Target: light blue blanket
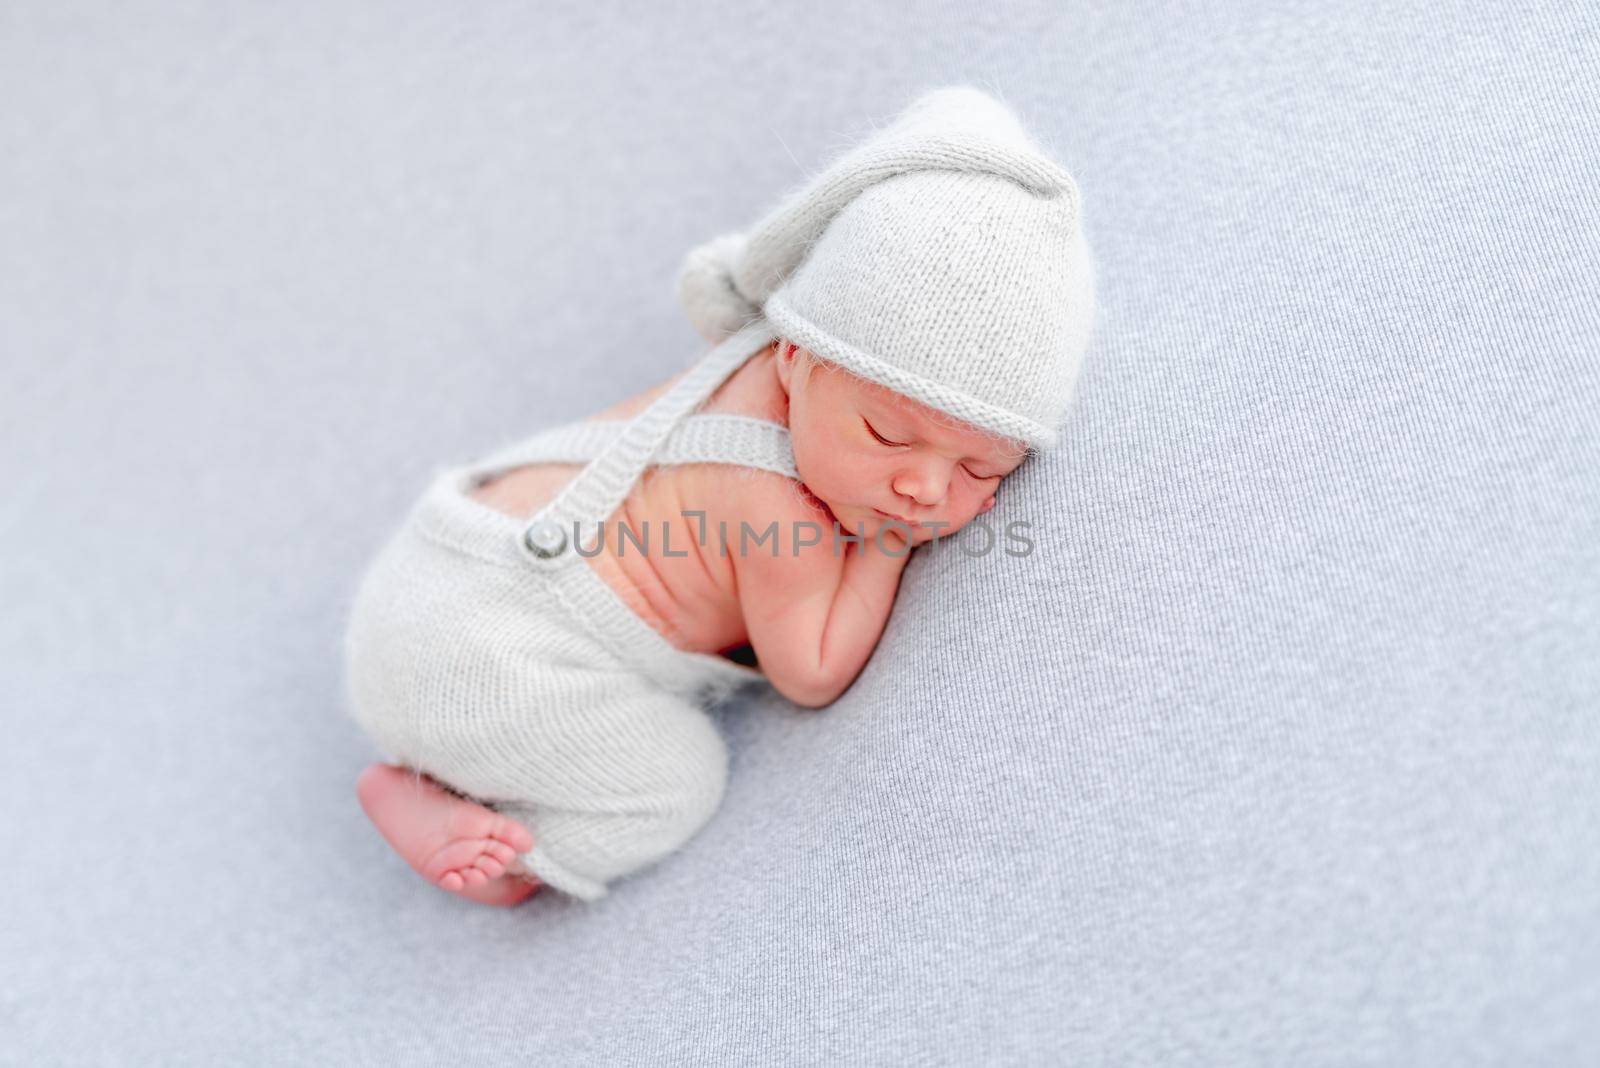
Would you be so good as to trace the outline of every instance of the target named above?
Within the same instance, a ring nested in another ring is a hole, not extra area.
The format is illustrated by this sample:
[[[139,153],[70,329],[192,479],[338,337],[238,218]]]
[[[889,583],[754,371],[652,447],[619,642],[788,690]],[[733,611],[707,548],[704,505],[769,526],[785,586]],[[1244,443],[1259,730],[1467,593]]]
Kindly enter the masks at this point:
[[[806,5],[381,4],[167,5],[12,3],[0,17],[0,706],[9,734],[0,751],[0,1061],[21,1064],[1512,1064],[1591,1063],[1600,1035],[1600,21],[1583,5],[1491,18],[1483,5],[943,5],[931,10],[826,0]],[[1079,178],[1100,273],[1101,317],[1063,449],[1006,483],[993,519],[1034,524],[1030,557],[918,551],[883,643],[854,688],[829,711],[801,714],[773,698],[724,711],[734,768],[724,808],[687,850],[590,908],[546,893],[510,913],[472,907],[420,882],[382,842],[355,805],[353,777],[374,754],[341,708],[337,644],[357,573],[435,469],[623,398],[683,368],[703,349],[674,306],[670,283],[685,250],[754,216],[925,87],[960,80],[1000,92]]]

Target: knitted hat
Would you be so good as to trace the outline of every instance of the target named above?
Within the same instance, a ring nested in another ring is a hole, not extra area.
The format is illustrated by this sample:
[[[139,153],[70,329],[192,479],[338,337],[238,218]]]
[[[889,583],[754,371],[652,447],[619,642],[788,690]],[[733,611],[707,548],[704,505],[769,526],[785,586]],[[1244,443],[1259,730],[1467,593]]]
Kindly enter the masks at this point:
[[[689,253],[678,279],[679,296],[700,333],[715,344],[764,314],[776,333],[868,379],[990,432],[1049,448],[1069,404],[1093,316],[1093,273],[1079,218],[1079,196],[1071,175],[1039,151],[1008,107],[977,88],[956,85],[926,92],[883,128],[796,190],[746,233],[727,233]]]

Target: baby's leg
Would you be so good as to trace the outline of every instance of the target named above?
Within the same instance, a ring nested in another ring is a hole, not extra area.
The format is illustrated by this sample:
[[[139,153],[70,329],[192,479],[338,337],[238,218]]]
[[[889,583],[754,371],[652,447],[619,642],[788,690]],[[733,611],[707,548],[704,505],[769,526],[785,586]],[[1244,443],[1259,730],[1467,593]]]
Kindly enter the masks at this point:
[[[519,710],[474,716],[441,752],[441,766],[426,769],[530,830],[533,846],[519,854],[524,869],[554,889],[590,902],[604,896],[611,881],[653,864],[681,846],[708,822],[721,801],[727,778],[727,749],[705,710],[630,673],[612,670],[576,672],[567,680],[566,697]]]
[[[430,780],[404,768],[377,763],[364,771],[357,782],[358,797],[369,818],[397,853],[420,875],[445,889],[481,903],[507,906],[517,904],[538,889],[539,883],[522,873],[515,857],[532,849],[533,839],[527,830],[511,819],[464,798],[452,795]]]

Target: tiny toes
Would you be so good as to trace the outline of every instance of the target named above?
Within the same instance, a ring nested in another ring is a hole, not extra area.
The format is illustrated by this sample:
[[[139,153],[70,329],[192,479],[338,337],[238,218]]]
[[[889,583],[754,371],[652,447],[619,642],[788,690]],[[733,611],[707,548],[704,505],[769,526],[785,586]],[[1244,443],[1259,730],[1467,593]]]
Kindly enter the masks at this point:
[[[517,852],[526,852],[532,849],[533,841],[531,833],[520,825],[510,821],[503,821],[493,836],[513,848]]]
[[[532,851],[535,837],[525,826],[417,772],[390,765],[374,765],[358,777],[357,794],[363,809],[386,840],[414,871],[439,888],[486,904],[512,905],[532,892],[528,884],[505,877],[519,855]]]

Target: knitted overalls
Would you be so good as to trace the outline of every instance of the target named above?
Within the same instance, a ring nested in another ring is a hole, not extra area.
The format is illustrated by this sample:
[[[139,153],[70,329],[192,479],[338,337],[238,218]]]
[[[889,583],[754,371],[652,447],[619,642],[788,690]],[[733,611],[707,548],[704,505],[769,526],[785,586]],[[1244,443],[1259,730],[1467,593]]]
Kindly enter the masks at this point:
[[[705,709],[745,685],[765,679],[759,671],[719,655],[680,651],[635,613],[574,549],[574,523],[584,552],[593,555],[596,532],[624,500],[642,472],[651,465],[699,462],[740,464],[797,478],[787,428],[748,416],[694,412],[728,376],[775,337],[770,323],[761,317],[708,352],[692,369],[631,420],[583,421],[546,431],[472,463],[441,471],[364,574],[351,611],[345,641],[347,691],[354,718],[392,758],[520,821],[537,843],[521,863],[545,883],[587,901],[603,897],[610,881],[661,859],[699,831],[719,805],[726,780],[727,750]],[[531,518],[517,519],[467,495],[478,482],[513,467],[539,462],[587,462],[582,471]]]

